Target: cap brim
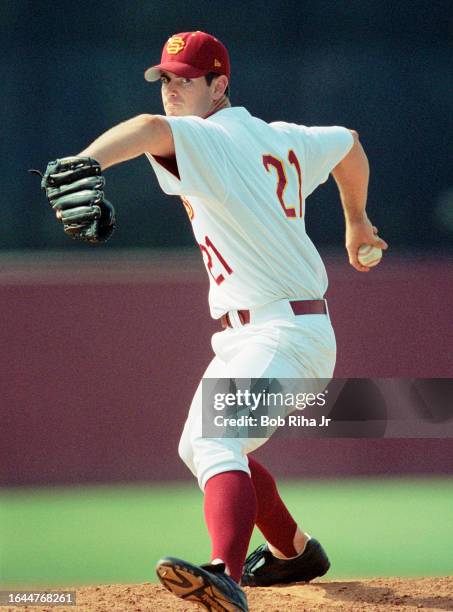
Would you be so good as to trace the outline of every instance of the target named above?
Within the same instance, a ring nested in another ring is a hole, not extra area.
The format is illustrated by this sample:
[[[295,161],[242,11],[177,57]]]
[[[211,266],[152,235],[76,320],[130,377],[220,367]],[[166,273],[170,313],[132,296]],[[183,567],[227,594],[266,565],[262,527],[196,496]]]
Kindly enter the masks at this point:
[[[149,68],[145,71],[144,76],[145,80],[149,82],[157,81],[161,76],[162,71],[166,71],[186,78],[197,78],[206,75],[208,71],[201,70],[187,64],[180,62],[173,61],[171,62],[166,62]]]

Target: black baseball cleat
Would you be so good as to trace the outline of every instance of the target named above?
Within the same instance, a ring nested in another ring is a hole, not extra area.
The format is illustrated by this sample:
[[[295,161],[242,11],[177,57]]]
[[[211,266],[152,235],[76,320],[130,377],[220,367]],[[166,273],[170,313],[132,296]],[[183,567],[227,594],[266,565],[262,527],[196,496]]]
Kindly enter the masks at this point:
[[[307,542],[304,552],[296,557],[284,560],[279,559],[273,556],[268,547],[267,543],[263,544],[248,556],[245,562],[241,583],[242,586],[268,586],[296,582],[308,582],[325,574],[330,567],[330,562],[320,543],[316,539],[311,539]]]
[[[213,612],[248,612],[247,600],[244,592],[237,583],[225,573],[225,567],[223,563],[198,566],[173,557],[165,557],[158,562],[156,568],[157,576],[165,588],[181,599],[200,604],[206,609]]]

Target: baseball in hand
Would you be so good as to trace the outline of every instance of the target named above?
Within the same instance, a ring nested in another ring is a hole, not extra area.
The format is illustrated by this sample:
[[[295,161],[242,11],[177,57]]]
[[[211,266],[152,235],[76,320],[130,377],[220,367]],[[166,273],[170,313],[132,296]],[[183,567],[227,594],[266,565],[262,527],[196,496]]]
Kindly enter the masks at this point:
[[[376,266],[380,261],[382,257],[382,250],[378,247],[370,245],[364,244],[359,247],[358,254],[358,260],[360,264],[364,266],[371,267]]]

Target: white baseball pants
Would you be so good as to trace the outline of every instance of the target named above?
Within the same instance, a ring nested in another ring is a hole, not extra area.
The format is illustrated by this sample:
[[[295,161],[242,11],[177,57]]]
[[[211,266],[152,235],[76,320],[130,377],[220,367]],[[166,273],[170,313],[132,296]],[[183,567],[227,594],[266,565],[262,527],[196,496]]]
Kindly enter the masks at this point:
[[[294,315],[288,300],[280,300],[250,311],[250,323],[242,326],[235,311],[229,313],[233,327],[214,334],[211,341],[215,356],[204,373],[204,378],[271,378],[306,379],[320,378],[330,380],[333,374],[336,356],[336,343],[333,329],[328,314]],[[202,386],[201,381],[192,402],[179,445],[179,455],[198,480],[200,488],[204,490],[205,483],[215,475],[226,471],[239,470],[250,474],[246,455],[265,443],[268,438],[202,438]]]

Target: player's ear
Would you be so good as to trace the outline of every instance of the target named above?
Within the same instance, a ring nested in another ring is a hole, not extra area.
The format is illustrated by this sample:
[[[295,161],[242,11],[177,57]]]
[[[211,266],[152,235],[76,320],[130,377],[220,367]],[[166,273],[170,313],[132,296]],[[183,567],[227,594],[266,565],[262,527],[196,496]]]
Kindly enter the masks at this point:
[[[218,77],[214,79],[214,89],[213,93],[215,101],[219,100],[224,94],[228,86],[228,78],[224,75],[219,75]]]

